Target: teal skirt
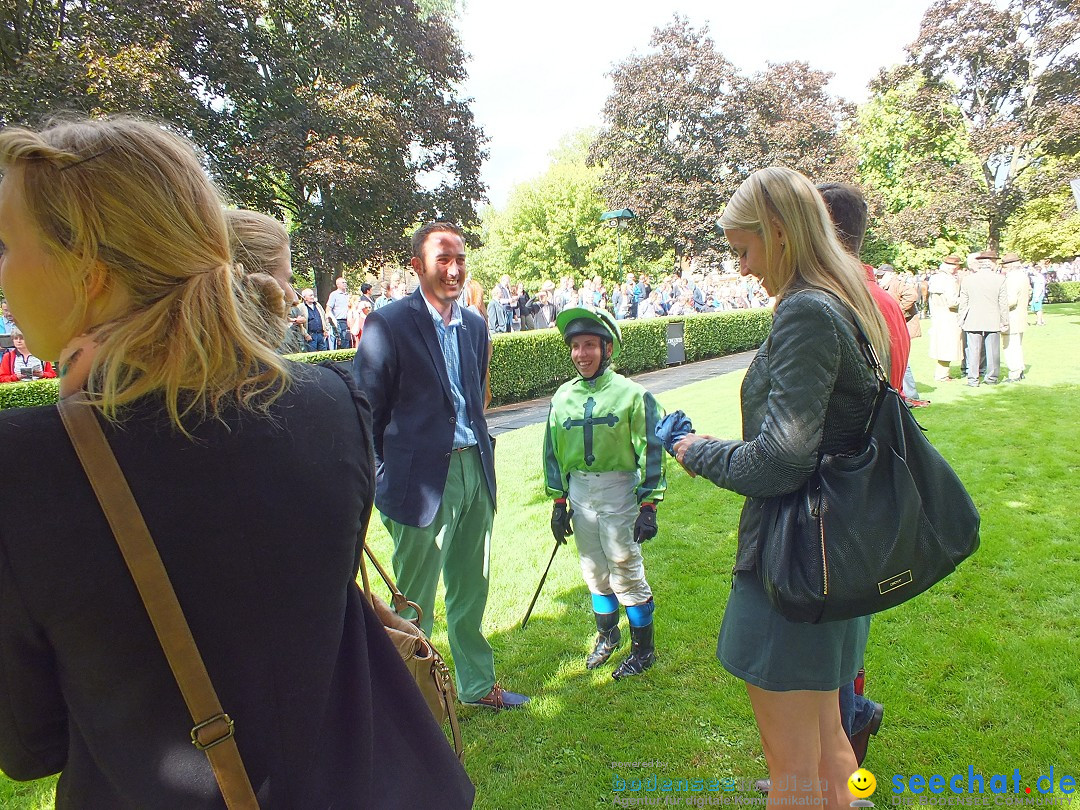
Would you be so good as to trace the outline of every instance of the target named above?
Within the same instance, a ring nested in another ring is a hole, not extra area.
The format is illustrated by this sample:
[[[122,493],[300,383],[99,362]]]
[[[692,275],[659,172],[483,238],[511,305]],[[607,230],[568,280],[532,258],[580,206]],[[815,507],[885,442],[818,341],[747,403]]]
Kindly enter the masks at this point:
[[[756,572],[739,571],[735,573],[718,640],[717,657],[724,668],[740,679],[767,691],[790,691],[797,690],[830,691],[853,681],[862,664],[869,631],[870,617],[818,624],[791,622],[778,613],[770,604]]]

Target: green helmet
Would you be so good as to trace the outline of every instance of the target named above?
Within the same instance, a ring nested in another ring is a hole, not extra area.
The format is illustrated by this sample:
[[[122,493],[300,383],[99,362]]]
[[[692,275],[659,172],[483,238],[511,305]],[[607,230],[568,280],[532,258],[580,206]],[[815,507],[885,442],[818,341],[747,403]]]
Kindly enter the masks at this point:
[[[621,351],[621,331],[617,322],[608,311],[588,305],[564,309],[556,318],[556,325],[568,345],[576,335],[593,335],[612,343],[611,361],[617,358]]]

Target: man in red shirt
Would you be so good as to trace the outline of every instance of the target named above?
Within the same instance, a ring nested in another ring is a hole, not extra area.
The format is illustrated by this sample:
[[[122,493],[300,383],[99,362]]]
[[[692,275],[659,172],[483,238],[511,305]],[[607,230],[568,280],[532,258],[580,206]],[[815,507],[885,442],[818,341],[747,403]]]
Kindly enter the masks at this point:
[[[859,256],[867,222],[867,205],[861,191],[854,186],[838,183],[826,183],[817,186],[826,204],[841,242],[854,256]],[[903,387],[903,379],[909,360],[911,342],[905,318],[897,301],[875,281],[873,266],[865,265],[867,286],[887,324],[890,337],[890,384],[899,392]]]

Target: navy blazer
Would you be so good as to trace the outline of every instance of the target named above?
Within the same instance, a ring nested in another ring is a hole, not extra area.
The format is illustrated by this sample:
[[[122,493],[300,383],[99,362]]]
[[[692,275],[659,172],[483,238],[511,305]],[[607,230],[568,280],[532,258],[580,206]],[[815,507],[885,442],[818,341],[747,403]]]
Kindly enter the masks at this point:
[[[455,409],[443,354],[427,303],[418,287],[413,294],[368,314],[354,360],[354,376],[371,403],[377,472],[375,505],[383,515],[406,526],[425,527],[431,524],[439,507],[448,474],[455,428]],[[492,443],[486,422],[484,400],[490,338],[483,318],[462,306],[459,339],[462,385],[468,414],[480,454],[491,499],[496,504],[496,487]]]

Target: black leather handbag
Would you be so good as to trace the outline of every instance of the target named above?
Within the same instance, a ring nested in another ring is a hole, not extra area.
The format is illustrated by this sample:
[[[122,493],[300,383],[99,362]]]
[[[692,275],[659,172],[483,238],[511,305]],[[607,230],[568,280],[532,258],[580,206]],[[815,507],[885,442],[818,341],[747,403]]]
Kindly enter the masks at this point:
[[[821,454],[817,470],[800,490],[765,500],[760,527],[757,568],[772,607],[791,621],[813,623],[841,620],[872,614],[895,606],[932,587],[979,547],[980,516],[962,482],[929,440],[888,379],[867,339],[860,333],[862,352],[878,378],[879,390],[862,451],[848,456]]]

